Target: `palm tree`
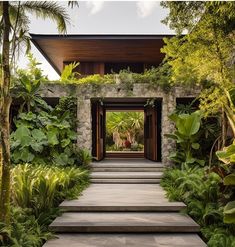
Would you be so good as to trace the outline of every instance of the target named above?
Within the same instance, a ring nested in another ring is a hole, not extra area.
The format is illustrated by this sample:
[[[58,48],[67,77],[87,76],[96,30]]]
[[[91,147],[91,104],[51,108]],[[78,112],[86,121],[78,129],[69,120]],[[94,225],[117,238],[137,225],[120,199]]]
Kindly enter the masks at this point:
[[[137,135],[142,133],[143,132],[144,122],[144,116],[142,112],[138,112],[137,111],[135,112],[107,112],[106,120],[107,134],[111,134],[115,133],[117,137],[117,133],[121,136],[119,137],[124,136],[132,143],[134,143]],[[116,138],[117,143],[118,142],[118,138]]]
[[[9,120],[9,111],[11,104],[11,96],[10,92],[11,80],[11,65],[13,64],[16,53],[24,43],[27,47],[26,52],[30,46],[30,38],[28,34],[30,21],[28,15],[29,14],[33,14],[40,18],[47,18],[51,19],[57,23],[57,28],[60,33],[66,33],[66,25],[69,20],[69,18],[64,8],[56,2],[40,1],[11,2],[7,1],[2,1],[0,4],[0,13],[1,17],[0,26],[0,34],[2,50],[1,73],[2,76],[0,82],[0,158],[1,166],[0,179],[1,183],[0,188],[0,221],[8,225],[10,222],[10,170],[11,166],[10,157],[10,146],[9,137],[10,133]],[[69,4],[73,6],[77,4],[70,1]]]

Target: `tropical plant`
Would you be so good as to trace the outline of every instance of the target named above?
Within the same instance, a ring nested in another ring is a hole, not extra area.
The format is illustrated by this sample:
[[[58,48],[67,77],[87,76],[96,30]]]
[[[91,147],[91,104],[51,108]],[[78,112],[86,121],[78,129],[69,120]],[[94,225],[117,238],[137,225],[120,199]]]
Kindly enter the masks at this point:
[[[205,161],[201,159],[196,158],[195,150],[197,153],[200,148],[200,144],[198,142],[199,137],[198,133],[201,125],[201,115],[200,111],[197,111],[191,114],[179,114],[181,115],[174,114],[170,115],[170,119],[175,123],[177,130],[172,134],[167,134],[166,136],[172,139],[177,143],[178,147],[175,153],[172,153],[170,157],[173,161],[179,164],[194,164],[196,163],[202,166],[205,164]]]
[[[61,201],[66,198],[69,199],[73,198],[78,195],[81,190],[88,184],[88,172],[85,170],[83,171],[77,168],[71,167],[63,168],[44,166],[46,165],[37,165],[35,166],[27,164],[22,165],[17,165],[12,171],[12,187],[13,189],[12,198],[14,205],[18,206],[22,208],[31,208],[34,215],[39,218],[42,212],[44,216],[47,211],[54,208],[58,206]]]
[[[217,151],[216,153],[219,159],[225,163],[226,164],[232,167],[231,169],[231,173],[224,178],[224,185],[229,186],[235,186],[235,172],[233,168],[233,167],[235,163],[235,139],[232,144],[230,146],[226,147],[221,151]],[[227,223],[235,223],[235,200],[228,202],[224,209],[224,222]],[[232,198],[234,199],[235,195],[234,192],[231,197]]]
[[[6,224],[10,224],[10,170],[11,166],[10,157],[10,142],[9,144],[10,136],[9,115],[11,103],[10,87],[11,85],[11,72],[10,70],[11,64],[14,60],[16,51],[22,43],[30,44],[30,39],[27,35],[29,28],[29,22],[30,24],[28,13],[36,14],[37,17],[50,18],[55,21],[56,21],[59,32],[64,32],[66,29],[66,22],[68,21],[68,17],[63,7],[59,6],[56,2],[36,1],[15,2],[3,1],[0,6],[2,15],[1,20],[0,42],[2,46],[2,58],[1,69],[2,79],[0,82],[0,136],[1,170],[2,168],[1,177],[2,175],[0,190],[0,220]]]
[[[92,157],[89,151],[85,149],[79,149],[76,154],[77,155],[78,165],[82,165],[87,166],[91,163],[92,159]]]
[[[60,116],[67,112],[69,113],[68,119],[72,128],[72,130],[77,131],[77,121],[78,123],[77,116],[77,98],[73,96],[68,96],[66,97],[61,97],[58,104],[55,107],[53,113],[54,114],[59,117]]]
[[[14,85],[12,89],[11,88],[11,93],[14,98],[19,98],[22,103],[19,110],[20,113],[24,111],[31,111],[32,109],[36,110],[35,108],[39,106],[40,108],[48,110],[49,106],[47,104],[43,104],[44,102],[39,95],[41,83],[47,81],[47,77],[43,75],[42,70],[37,66],[41,64],[37,62],[37,61],[33,56],[32,54],[28,54],[27,56],[29,60],[28,64],[27,69],[18,69],[16,75],[12,80]]]
[[[68,165],[72,165],[75,163],[74,150],[74,145],[76,138],[76,132],[72,130],[70,123],[69,115],[68,111],[59,117],[45,111],[41,111],[37,114],[31,112],[27,113],[22,113],[14,120],[17,129],[11,133],[11,139],[12,161],[15,163],[24,162],[43,163],[47,163],[52,162],[52,164],[64,166]]]
[[[0,234],[7,234],[8,236],[8,240],[7,242],[1,239],[0,238],[0,242],[1,246],[8,247],[26,247],[30,246],[35,247],[40,247],[47,240],[52,237],[52,234],[44,229],[44,226],[43,226],[39,224],[37,219],[36,218],[32,213],[30,209],[24,209],[17,207],[11,207],[11,214],[12,214],[10,227],[5,226],[0,224]]]
[[[106,123],[107,134],[112,135],[116,146],[119,147],[120,139],[122,139],[127,138],[131,143],[135,143],[135,141],[139,139],[141,135],[143,135],[144,118],[144,114],[141,112],[107,112],[106,115]]]
[[[79,62],[74,62],[72,63],[71,63],[67,65],[66,64],[61,74],[60,80],[63,82],[71,81],[75,81],[79,78],[78,77],[80,74],[74,70],[79,66]]]
[[[222,180],[215,172],[207,173],[206,169],[198,167],[191,168],[190,166],[181,171],[179,168],[167,168],[164,173],[161,184],[166,191],[166,195],[170,200],[179,201],[183,201],[187,206],[187,212],[201,227],[203,237],[207,244],[212,247],[217,246],[234,246],[234,227],[224,224],[222,220],[223,216],[223,209],[222,204],[220,201],[222,197],[221,187],[220,187]]]
[[[235,247],[235,239],[234,235],[230,230],[219,224],[212,225],[205,227],[201,228],[201,231],[205,238],[209,240],[207,243],[208,247],[222,247],[220,246],[227,247]]]

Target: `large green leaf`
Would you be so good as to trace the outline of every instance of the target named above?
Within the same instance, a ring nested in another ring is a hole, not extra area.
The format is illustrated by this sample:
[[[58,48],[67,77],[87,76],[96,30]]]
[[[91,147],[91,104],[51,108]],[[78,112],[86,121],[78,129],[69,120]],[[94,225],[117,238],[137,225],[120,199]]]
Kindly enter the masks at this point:
[[[216,154],[218,158],[226,164],[233,163],[235,163],[235,143],[231,144],[230,146],[226,147],[221,151],[217,151]]]
[[[41,141],[44,139],[46,139],[46,136],[43,131],[42,131],[38,129],[34,129],[33,131],[32,129],[32,135],[35,140],[40,142]]]
[[[48,142],[49,144],[54,146],[55,145],[59,144],[59,142],[57,137],[58,131],[56,129],[52,129],[50,130],[49,130],[47,134],[48,140]]]
[[[230,202],[225,206],[224,211],[224,222],[227,223],[232,224],[230,223],[235,223],[235,201],[232,201]]]
[[[235,173],[227,175],[224,179],[224,185],[235,185]]]
[[[67,145],[69,145],[71,141],[69,140],[71,139],[64,139],[61,141],[61,145],[64,149]]]
[[[15,162],[22,162],[20,161],[27,162],[31,162],[34,158],[35,156],[27,149],[29,148],[25,148],[21,150],[18,150],[14,151],[12,155]]]
[[[25,137],[30,136],[30,130],[26,127],[23,125],[22,125],[18,127],[14,134],[15,138],[20,140],[20,141],[24,139]]]
[[[201,122],[201,116],[199,112],[195,112],[190,115],[189,114],[185,114],[179,115],[179,117],[176,122],[176,125],[178,129],[179,133],[185,136],[189,137],[196,134],[199,131]]]
[[[34,151],[38,152],[42,152],[43,150],[43,146],[41,142],[38,142],[32,141],[30,146],[31,146]]]
[[[200,148],[200,144],[198,143],[192,143],[192,145],[191,145],[193,149],[198,150]]]

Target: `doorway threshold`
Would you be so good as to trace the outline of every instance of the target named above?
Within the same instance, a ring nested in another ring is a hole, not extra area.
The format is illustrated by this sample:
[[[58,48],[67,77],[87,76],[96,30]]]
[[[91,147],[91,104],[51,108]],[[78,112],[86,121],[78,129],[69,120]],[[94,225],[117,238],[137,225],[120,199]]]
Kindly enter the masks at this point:
[[[105,157],[108,158],[144,158],[144,152],[136,151],[114,151],[116,152],[112,151],[114,152],[106,152]]]

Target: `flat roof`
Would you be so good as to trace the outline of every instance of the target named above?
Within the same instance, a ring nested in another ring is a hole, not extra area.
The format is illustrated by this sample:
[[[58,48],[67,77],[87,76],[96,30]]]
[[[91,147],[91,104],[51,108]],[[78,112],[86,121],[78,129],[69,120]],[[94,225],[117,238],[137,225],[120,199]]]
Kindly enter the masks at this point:
[[[173,37],[173,35],[140,34],[70,34],[66,35],[52,34],[34,34],[30,33],[31,39],[33,43],[42,54],[57,72],[59,74],[63,71],[63,62],[71,62],[75,61],[84,62],[127,62],[160,63],[165,56],[160,51],[164,44],[163,37]]]

